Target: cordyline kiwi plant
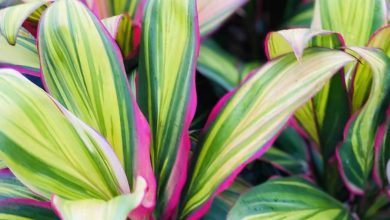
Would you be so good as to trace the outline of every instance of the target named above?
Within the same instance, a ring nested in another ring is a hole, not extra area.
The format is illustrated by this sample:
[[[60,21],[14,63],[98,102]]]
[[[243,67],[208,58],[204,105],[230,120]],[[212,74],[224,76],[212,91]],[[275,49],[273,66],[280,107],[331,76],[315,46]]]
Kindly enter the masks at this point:
[[[268,61],[259,68],[236,68],[232,56],[207,39],[234,11],[248,2],[244,0],[58,0],[54,1],[27,1],[0,10],[0,155],[1,162],[0,183],[0,219],[201,219],[351,219],[381,217],[388,218],[389,181],[386,175],[386,165],[390,157],[390,59],[390,29],[388,25],[388,0],[317,0],[310,11],[313,15],[311,27],[288,29],[268,34],[265,45]],[[190,132],[197,103],[195,80],[196,70],[228,91],[214,107],[200,132]],[[245,168],[255,172],[258,161],[267,161],[279,170],[282,177],[274,178],[252,188],[239,174]],[[27,75],[39,76],[43,89],[28,80]]]

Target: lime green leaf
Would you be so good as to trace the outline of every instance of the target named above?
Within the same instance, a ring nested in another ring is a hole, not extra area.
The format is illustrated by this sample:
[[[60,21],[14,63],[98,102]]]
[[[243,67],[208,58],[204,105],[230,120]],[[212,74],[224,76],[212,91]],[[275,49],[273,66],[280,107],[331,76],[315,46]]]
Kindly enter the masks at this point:
[[[371,68],[373,76],[371,91],[366,103],[360,112],[356,113],[350,120],[345,130],[344,142],[339,149],[337,154],[339,163],[341,167],[341,173],[345,183],[352,193],[362,194],[367,180],[371,172],[374,158],[373,150],[375,139],[375,134],[379,125],[381,124],[385,115],[388,101],[388,97],[390,94],[390,59],[382,52],[378,50],[354,47],[351,50],[363,58],[362,64]]]
[[[353,81],[352,94],[352,103],[353,111],[355,112],[361,108],[364,104],[369,96],[372,82],[372,75],[371,68],[367,65],[357,64],[356,70]],[[390,56],[390,41],[387,39],[390,39],[390,26],[388,25],[383,28],[378,30],[371,38],[368,44],[368,47],[376,48],[381,49],[386,53],[389,58]]]
[[[345,84],[343,74],[338,74],[328,83],[324,87],[313,99],[297,111],[295,115],[297,120],[306,131],[310,137],[320,148],[326,160],[334,155],[336,144],[342,140],[342,134],[345,124],[350,116],[350,111],[348,93]],[[305,29],[291,29],[275,32],[271,32],[267,38],[266,44],[269,58],[277,57],[288,52],[294,51],[298,61],[305,47],[323,47],[336,49],[342,47],[344,42],[342,38],[339,34],[329,31]]]
[[[293,53],[265,64],[260,70],[256,72],[235,91],[224,98],[213,111],[197,149],[200,149],[197,155],[194,170],[191,177],[187,183],[187,190],[184,197],[179,218],[184,219],[189,216],[196,218],[206,211],[212,198],[221,190],[225,189],[246,163],[262,155],[269,147],[272,141],[294,112],[320,90],[323,85],[332,77],[335,72],[346,64],[354,60],[351,56],[339,51],[318,48],[308,50],[302,58],[301,62],[297,61]]]
[[[140,32],[140,28],[138,25],[134,24],[128,14],[122,14],[113,17],[107,18],[102,20],[102,22],[110,34],[115,40],[121,50],[123,56],[126,58],[135,53],[137,48],[139,45]]]
[[[386,0],[317,0],[318,8],[317,12],[321,27],[315,27],[317,28],[334,31],[341,33],[345,39],[347,46],[362,46],[366,45],[371,35],[379,28],[387,24],[387,11]]]
[[[3,169],[7,168],[6,167],[5,163],[1,160],[0,161],[0,170]]]
[[[188,130],[195,112],[196,103],[195,82],[195,67],[198,54],[199,42],[195,0],[149,0],[146,8],[142,28],[141,50],[140,54],[138,90],[138,101],[142,110],[149,120],[152,133],[152,142],[151,157],[158,184],[158,203],[156,208],[157,218],[169,218],[177,204],[186,176],[190,144]]]
[[[306,47],[314,46],[330,48],[337,48],[342,46],[342,37],[338,34],[334,32],[322,30],[315,30],[304,28],[298,28],[294,29],[290,29],[274,32],[270,32],[267,37],[266,42],[266,51],[268,59],[272,59],[291,52],[295,52],[294,53],[299,61]]]
[[[200,33],[202,37],[206,36],[211,33],[217,28],[230,16],[239,8],[249,1],[247,0],[197,0],[197,7],[199,15],[199,19]]]
[[[0,36],[0,67],[10,67],[24,73],[36,76],[40,76],[40,67],[39,58],[36,45],[36,41],[34,37],[25,29],[21,28],[18,34],[15,45],[9,45],[4,36]]]
[[[124,13],[127,13],[134,19],[138,22],[140,22],[142,18],[144,6],[146,2],[146,0],[81,0],[84,4],[88,6],[100,19],[106,18]]]
[[[136,184],[136,187],[134,192],[130,194],[121,195],[114,198],[108,201],[93,199],[74,201],[66,200],[59,197],[55,195],[52,201],[61,216],[63,220],[83,220],[87,219],[102,220],[125,220],[131,211],[141,204],[143,198],[145,194],[146,186],[147,188],[146,181],[142,177],[138,177]]]
[[[263,219],[272,220],[281,219],[290,220],[313,219],[353,220],[353,219],[346,208],[339,202],[324,192],[308,181],[294,177],[270,180],[265,183],[253,188],[240,197],[240,198],[229,213],[227,220],[243,219],[241,220],[258,219]]]
[[[123,169],[111,149],[108,143],[94,131],[81,122],[76,120],[67,112],[61,112],[58,107],[48,95],[21,75],[12,70],[2,69],[0,73],[0,117],[0,157],[18,178],[22,182],[36,193],[48,198],[54,193],[68,199],[83,199],[87,198],[110,199],[119,194],[129,192],[128,184]]]
[[[197,65],[197,69],[201,74],[217,83],[227,90],[231,90],[239,84],[240,80],[240,73],[238,67],[240,65],[240,61],[229,54],[221,48],[213,41],[209,40],[210,41],[203,42],[200,48],[200,53]]]
[[[13,45],[16,43],[17,35],[21,26],[27,19],[31,17],[31,19],[36,21],[37,17],[39,17],[41,12],[47,7],[48,0],[37,1],[18,5],[5,8],[0,10],[0,33],[6,38],[9,43]],[[39,12],[36,14],[33,13],[38,10]]]
[[[43,79],[50,94],[75,115],[100,133],[110,143],[124,168],[131,188],[137,176],[145,177],[149,187],[143,205],[149,208],[153,207],[154,203],[155,180],[151,166],[149,150],[150,132],[147,122],[138,108],[135,98],[131,92],[128,84],[120,52],[116,44],[97,18],[81,3],[75,0],[56,0],[46,11],[40,22],[39,43],[39,53],[41,58]]]

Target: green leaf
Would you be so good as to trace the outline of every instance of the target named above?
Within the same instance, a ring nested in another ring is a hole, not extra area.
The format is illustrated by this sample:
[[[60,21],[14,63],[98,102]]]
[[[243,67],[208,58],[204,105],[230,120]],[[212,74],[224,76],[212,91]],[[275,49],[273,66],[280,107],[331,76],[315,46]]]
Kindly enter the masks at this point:
[[[249,190],[251,185],[242,179],[238,178],[229,188],[216,197],[212,204],[210,209],[202,219],[207,220],[225,220],[229,211],[233,206],[242,194]]]
[[[50,204],[46,204],[45,206],[32,203],[28,202],[16,201],[8,201],[4,202],[0,201],[0,219],[9,220],[38,220],[36,219],[43,220],[57,220],[59,219],[55,214],[53,210],[51,209]]]
[[[204,133],[199,144],[193,172],[188,182],[180,213],[180,219],[184,219],[190,216],[195,218],[206,211],[212,198],[228,186],[231,181],[248,162],[262,155],[269,147],[272,141],[294,112],[320,90],[325,83],[333,76],[336,71],[354,59],[345,53],[333,50],[315,48],[307,51],[299,63],[293,54],[289,54],[266,64],[249,78],[235,91],[224,97],[213,111],[206,126]]]
[[[1,172],[0,175],[0,200],[8,199],[13,198],[24,198],[37,200],[41,201],[45,201],[45,198],[42,197],[36,194],[35,194],[25,186],[10,172]]]
[[[356,194],[362,194],[367,180],[372,170],[374,156],[373,151],[375,136],[377,129],[384,119],[388,101],[388,97],[390,94],[390,59],[382,52],[378,50],[365,48],[351,47],[352,51],[362,57],[362,64],[371,68],[373,75],[373,81],[370,94],[366,103],[360,112],[356,113],[350,120],[345,130],[344,142],[339,149],[337,154],[342,176],[346,185],[350,191]]]
[[[249,1],[247,0],[197,0],[197,7],[199,15],[199,19],[200,33],[202,37],[204,37],[210,34],[214,31],[229,17],[238,9]]]
[[[100,133],[111,145],[125,170],[130,187],[134,186],[135,177],[140,176],[145,178],[149,187],[143,205],[149,208],[153,207],[155,196],[155,181],[149,158],[150,133],[148,125],[138,107],[134,96],[131,92],[127,80],[121,55],[118,47],[97,18],[81,3],[75,0],[56,0],[47,10],[40,22],[39,41],[39,51],[42,68],[43,79],[47,88],[47,91],[71,112]]]
[[[84,4],[88,6],[100,19],[106,18],[124,13],[127,13],[134,19],[138,22],[140,22],[142,18],[144,6],[146,2],[146,0],[81,0]]]
[[[10,44],[14,45],[16,42],[18,32],[23,23],[28,19],[35,20],[36,22],[40,15],[47,6],[49,2],[46,0],[38,1],[27,3],[17,5],[5,8],[0,10],[0,32],[7,40]],[[33,13],[36,12],[38,13]]]
[[[36,76],[40,76],[40,66],[38,53],[35,39],[25,28],[21,28],[18,34],[15,45],[9,45],[5,37],[0,36],[0,67],[10,67],[24,73]]]
[[[50,206],[50,202],[39,196],[33,193],[20,182],[17,179],[11,172],[3,171],[0,174],[0,219],[10,219],[14,220],[23,219],[40,219],[44,220],[53,219],[58,219],[53,211]]]
[[[297,111],[295,115],[296,119],[309,135],[312,140],[319,146],[326,161],[333,156],[337,144],[343,139],[342,134],[345,124],[350,116],[350,110],[348,92],[345,85],[344,79],[344,75],[340,73],[334,76],[314,98]],[[329,31],[306,29],[292,29],[269,33],[267,40],[267,49],[269,58],[273,58],[294,50],[297,59],[299,60],[305,47],[323,47],[337,49],[343,46],[343,39],[339,34]]]
[[[237,86],[240,82],[240,73],[238,67],[240,65],[240,61],[236,58],[229,54],[217,45],[214,41],[209,40],[202,43],[200,49],[200,53],[197,65],[197,70],[203,75],[213,81],[217,83],[227,90],[231,90]]]
[[[227,220],[242,219],[242,220],[253,219],[263,219],[272,220],[280,219],[291,220],[314,219],[352,220],[353,219],[348,212],[348,210],[339,202],[324,192],[308,181],[294,177],[290,177],[288,178],[280,178],[268,181],[260,185],[253,188],[240,197],[240,198],[229,213]]]
[[[177,204],[186,176],[190,144],[188,130],[195,112],[196,102],[195,79],[195,69],[199,46],[198,29],[196,17],[196,6],[194,0],[150,0],[147,5],[143,22],[140,58],[139,64],[138,101],[151,126],[152,138],[151,159],[158,184],[157,205],[156,210],[157,218],[169,218]]]
[[[114,198],[108,201],[93,199],[74,201],[66,200],[56,196],[55,195],[52,201],[57,210],[63,220],[83,220],[87,219],[102,220],[125,220],[131,211],[141,204],[143,198],[145,194],[146,186],[147,188],[146,181],[141,177],[137,179],[136,188],[134,192],[130,194],[121,195]]]
[[[294,128],[290,126],[283,130],[276,140],[272,147],[258,159],[271,163],[275,167],[285,172],[291,174],[302,175],[309,175],[310,173],[309,165],[307,161],[311,158],[308,157],[308,146],[303,138]]]
[[[113,17],[107,18],[102,20],[102,22],[110,34],[115,40],[121,50],[123,56],[126,58],[134,54],[136,50],[139,45],[140,31],[140,27],[134,23],[131,19],[128,14],[122,14]]]
[[[267,37],[266,42],[266,54],[269,59],[273,59],[282,55],[293,52],[296,56],[299,61],[303,53],[304,49],[308,47],[316,47],[337,48],[342,46],[342,37],[338,34],[334,32],[323,30],[316,30],[304,28],[297,28],[295,29],[291,29],[283,30],[275,32],[270,32]]]
[[[354,112],[358,111],[364,104],[367,100],[368,96],[369,96],[372,82],[372,76],[373,74],[369,65],[363,65],[359,63],[356,67],[353,80],[352,94],[352,107]],[[386,53],[389,58],[390,56],[390,41],[388,40],[390,37],[390,25],[389,25],[379,30],[373,34],[368,44],[368,47],[376,48],[381,49]]]
[[[317,0],[316,4],[318,4],[318,15],[320,26],[314,26],[316,28],[334,31],[341,33],[345,40],[347,46],[362,46],[366,45],[371,35],[379,28],[387,24],[387,15],[386,0]]]
[[[109,199],[122,193],[130,192],[123,169],[111,149],[108,143],[95,132],[68,112],[59,110],[60,105],[55,103],[45,92],[18,73],[9,69],[1,69],[0,74],[0,119],[0,157],[23,184],[46,198],[50,198],[53,193],[68,199],[84,199],[88,198]]]

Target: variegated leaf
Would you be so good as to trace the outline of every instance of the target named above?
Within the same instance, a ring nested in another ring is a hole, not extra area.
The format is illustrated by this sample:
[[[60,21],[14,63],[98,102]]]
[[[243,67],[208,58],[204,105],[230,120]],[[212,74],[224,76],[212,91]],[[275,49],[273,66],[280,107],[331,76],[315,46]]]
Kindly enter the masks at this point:
[[[318,20],[316,25],[312,26],[315,28],[329,30],[338,32],[342,34],[348,46],[362,46],[366,45],[371,35],[379,28],[387,24],[387,11],[386,0],[341,0],[343,1],[335,0],[316,0],[318,10],[316,11]]]
[[[296,177],[290,177],[271,180],[253,188],[240,197],[238,201],[229,213],[227,220],[243,219],[241,220],[258,219],[276,220],[279,219],[292,220],[315,219],[349,220],[353,219],[345,206],[335,199],[321,190],[310,182]]]
[[[0,171],[0,219],[10,219],[14,220],[23,219],[40,219],[45,220],[54,219],[58,219],[55,214],[51,207],[49,202],[40,196],[33,193],[21,183],[17,179],[10,171]]]
[[[348,93],[344,80],[344,75],[341,73],[334,76],[330,82],[325,85],[323,89],[306,104],[296,112],[295,117],[300,124],[306,131],[314,142],[320,149],[326,161],[334,155],[336,145],[343,139],[342,134],[344,127],[350,116],[350,109]],[[305,47],[322,47],[338,49],[344,45],[344,40],[339,34],[329,31],[306,29],[292,29],[272,32],[268,35],[266,43],[266,49],[268,55],[271,59],[293,50],[298,60],[299,60]]]
[[[40,76],[40,66],[38,53],[35,39],[25,28],[21,28],[18,34],[15,45],[9,45],[5,37],[0,36],[0,67],[4,68],[9,67],[17,70],[25,74],[36,76]]]
[[[52,199],[53,204],[57,210],[59,214],[63,220],[83,220],[87,219],[102,220],[126,220],[130,212],[140,205],[145,194],[146,186],[147,188],[146,181],[140,176],[137,180],[136,185],[134,192],[130,194],[126,194],[118,196],[108,201],[93,199],[74,201],[66,200],[56,196]]]
[[[27,3],[17,5],[5,8],[0,10],[0,32],[7,40],[10,44],[14,45],[16,42],[18,33],[20,28],[27,19],[30,19],[34,21],[38,20],[40,15],[47,6],[49,1],[50,0],[42,0],[38,1]]]
[[[123,14],[108,18],[102,20],[102,22],[110,34],[115,40],[121,50],[123,57],[127,58],[135,54],[135,53],[138,48],[140,41],[140,26],[132,21],[128,14]]]
[[[121,163],[124,167],[130,187],[134,186],[135,177],[140,176],[146,179],[148,186],[148,192],[142,205],[150,210],[155,204],[155,182],[153,172],[151,167],[149,151],[150,133],[147,122],[138,108],[135,98],[131,92],[127,81],[120,51],[98,19],[82,4],[75,0],[56,0],[46,11],[40,22],[39,43],[39,51],[42,67],[43,79],[50,94],[75,115],[102,134],[112,146]]]
[[[249,1],[247,0],[197,0],[197,8],[199,15],[199,19],[200,33],[202,37],[204,37],[210,34],[217,28],[230,16],[239,8]]]
[[[370,67],[367,65],[357,64],[355,72],[353,78],[351,91],[352,95],[352,107],[354,112],[358,111],[364,104],[369,96],[372,82],[372,76],[373,74]],[[369,47],[381,49],[386,53],[389,58],[390,56],[390,41],[387,39],[390,39],[390,25],[389,25],[376,31],[372,36],[367,46]]]
[[[228,94],[218,103],[211,114],[198,147],[199,151],[196,155],[195,165],[185,192],[179,214],[179,219],[195,219],[202,215],[208,208],[214,196],[229,186],[233,179],[248,162],[262,155],[270,146],[275,137],[295,111],[319,91],[324,84],[330,79],[337,70],[354,59],[343,52],[327,49],[309,49],[299,63],[292,53],[268,63],[256,72],[235,91]]]
[[[101,19],[106,18],[124,13],[128,13],[136,22],[140,22],[142,19],[144,7],[147,1],[148,0],[81,0],[84,4],[88,6],[95,14],[97,16]]]
[[[239,178],[237,178],[237,180],[226,190],[216,197],[212,204],[210,209],[206,215],[201,218],[204,220],[225,220],[229,211],[233,206],[242,194],[249,190],[251,186],[251,185],[244,180]]]
[[[373,76],[371,91],[367,101],[362,110],[354,114],[346,126],[344,133],[344,141],[338,150],[337,157],[339,162],[341,174],[346,185],[352,193],[358,194],[362,194],[368,177],[372,169],[374,157],[374,147],[375,135],[377,128],[382,122],[385,115],[388,101],[388,97],[390,94],[390,60],[382,51],[367,48],[351,47],[352,51],[362,57],[362,64],[371,68]]]
[[[220,85],[227,90],[231,90],[237,86],[240,83],[241,79],[239,68],[240,62],[238,59],[229,54],[217,45],[216,42],[210,41],[203,42],[200,48],[200,53],[197,65],[197,69],[201,74]]]
[[[68,113],[60,111],[57,104],[41,89],[13,70],[3,68],[0,72],[0,141],[0,159],[11,169],[18,179],[35,192],[49,199],[53,193],[68,199],[84,199],[88,198],[109,199],[120,194],[129,192],[127,180],[123,169],[108,143],[90,128]]]
[[[388,108],[387,113],[387,117],[385,121],[378,128],[375,138],[374,148],[375,152],[374,161],[373,178],[380,188],[386,188],[390,183],[387,178],[386,173],[386,169],[387,163],[390,159],[390,108]]]
[[[156,214],[157,218],[168,218],[176,208],[183,185],[186,178],[187,167],[190,145],[188,130],[195,112],[196,104],[195,77],[195,69],[199,46],[199,42],[195,0],[149,0],[145,10],[145,14],[143,22],[139,69],[138,94],[138,101],[142,110],[147,117],[151,127],[152,139],[151,158],[158,185]]]

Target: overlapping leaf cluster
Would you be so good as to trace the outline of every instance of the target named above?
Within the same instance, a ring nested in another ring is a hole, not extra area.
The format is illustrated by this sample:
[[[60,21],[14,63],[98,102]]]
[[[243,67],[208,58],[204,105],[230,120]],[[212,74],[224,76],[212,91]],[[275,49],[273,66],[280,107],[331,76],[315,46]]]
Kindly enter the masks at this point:
[[[387,192],[386,164],[390,157],[388,142],[390,79],[388,8],[386,0],[319,0],[314,3],[312,27],[291,29],[269,33],[265,42],[268,61],[255,69],[219,48],[215,42],[206,40],[228,17],[248,1],[242,0],[55,0],[29,1],[0,9],[0,219],[11,219],[199,219],[207,213],[207,218],[249,219],[349,219],[358,215],[369,217],[388,204],[382,195]],[[191,138],[190,131],[197,106],[196,71],[222,86],[227,92],[211,111],[196,138]],[[249,184],[237,177],[247,164],[258,159],[268,162],[290,177],[274,179],[251,189]],[[39,77],[42,89],[27,79],[26,75]],[[374,201],[371,207],[364,207],[369,201]],[[347,7],[346,14],[338,14]]]

